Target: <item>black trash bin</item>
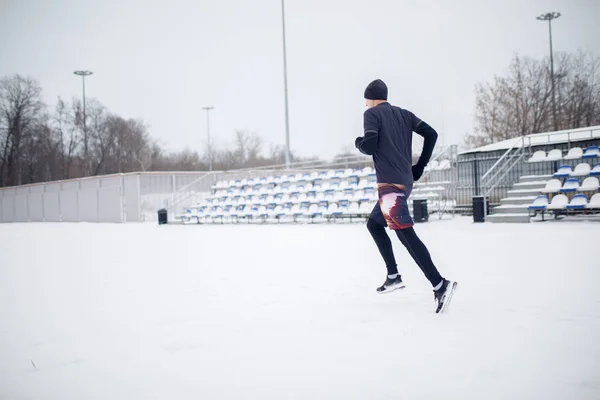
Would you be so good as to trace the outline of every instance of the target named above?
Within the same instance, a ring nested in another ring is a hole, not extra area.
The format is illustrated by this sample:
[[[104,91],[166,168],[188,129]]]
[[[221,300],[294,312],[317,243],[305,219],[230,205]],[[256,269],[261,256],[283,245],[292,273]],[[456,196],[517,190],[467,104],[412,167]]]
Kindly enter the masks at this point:
[[[162,209],[158,210],[158,221],[159,225],[166,224],[167,224],[168,220],[167,215],[167,210],[165,209]]]
[[[429,216],[428,214],[427,199],[414,199],[413,202],[413,219],[415,223],[427,222]]]
[[[487,197],[481,196],[473,196],[472,200],[473,204],[473,222],[485,222],[485,217],[489,212],[489,202]],[[484,203],[486,206],[487,212],[484,211]]]

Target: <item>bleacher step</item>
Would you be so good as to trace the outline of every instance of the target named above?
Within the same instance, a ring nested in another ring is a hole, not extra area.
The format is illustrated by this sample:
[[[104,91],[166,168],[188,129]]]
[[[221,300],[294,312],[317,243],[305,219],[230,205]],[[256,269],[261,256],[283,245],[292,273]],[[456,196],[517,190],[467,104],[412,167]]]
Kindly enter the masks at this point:
[[[547,181],[531,181],[529,182],[522,182],[514,184],[513,189],[517,190],[532,189],[538,189],[540,190],[546,187],[546,185]]]
[[[530,203],[525,203],[527,204],[507,204],[496,207],[493,210],[494,214],[515,214],[524,213],[528,212],[528,208]]]
[[[507,192],[510,197],[532,196],[542,195],[541,194],[541,188],[537,188],[535,189],[514,189],[510,190]]]
[[[515,213],[511,214],[495,214],[486,216],[486,222],[497,223],[530,223],[530,218],[528,213]]]
[[[547,181],[551,179],[552,179],[552,175],[530,175],[528,176],[521,176],[519,180],[519,182],[524,183],[524,182],[541,181]]]
[[[511,197],[504,198],[500,200],[501,205],[510,204],[531,204],[535,200],[536,196],[509,196]]]

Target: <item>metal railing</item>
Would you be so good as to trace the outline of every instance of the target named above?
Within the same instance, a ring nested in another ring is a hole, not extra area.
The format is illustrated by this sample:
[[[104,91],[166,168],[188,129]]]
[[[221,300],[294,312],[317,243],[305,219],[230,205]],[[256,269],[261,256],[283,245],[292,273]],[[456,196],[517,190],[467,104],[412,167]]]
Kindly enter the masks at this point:
[[[522,162],[526,154],[526,149],[531,148],[525,146],[525,139],[528,137],[519,137],[514,143],[490,169],[481,177],[480,184],[481,188],[482,188],[484,212],[487,216],[488,208],[488,199],[490,195],[496,187],[503,183],[503,180],[511,170]]]

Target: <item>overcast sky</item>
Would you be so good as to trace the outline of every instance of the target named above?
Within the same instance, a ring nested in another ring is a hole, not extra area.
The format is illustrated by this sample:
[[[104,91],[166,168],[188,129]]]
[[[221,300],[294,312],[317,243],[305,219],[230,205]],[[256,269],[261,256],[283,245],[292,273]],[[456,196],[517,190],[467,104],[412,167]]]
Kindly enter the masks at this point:
[[[67,99],[81,95],[81,79],[71,73],[78,68],[95,72],[86,81],[87,96],[97,98],[111,110],[124,117],[142,118],[149,126],[150,133],[169,149],[202,149],[206,140],[205,105],[215,105],[211,115],[211,134],[219,147],[232,143],[235,129],[248,129],[261,135],[266,143],[281,144],[285,143],[281,11],[280,0],[109,0],[99,1],[37,0],[0,0],[0,77],[17,73],[37,78],[43,86],[45,101],[53,107],[58,96]],[[540,58],[549,53],[547,24],[534,19],[543,12],[558,11],[564,15],[553,22],[554,51],[589,51],[600,57],[600,0],[459,0],[455,1],[399,0],[286,0],[291,147],[298,155],[331,157],[344,146],[352,146],[355,137],[362,134],[363,95],[365,86],[373,79],[382,78],[389,86],[390,102],[412,111],[442,133],[445,144],[461,142],[463,134],[473,130],[474,84],[505,72],[514,53]]]

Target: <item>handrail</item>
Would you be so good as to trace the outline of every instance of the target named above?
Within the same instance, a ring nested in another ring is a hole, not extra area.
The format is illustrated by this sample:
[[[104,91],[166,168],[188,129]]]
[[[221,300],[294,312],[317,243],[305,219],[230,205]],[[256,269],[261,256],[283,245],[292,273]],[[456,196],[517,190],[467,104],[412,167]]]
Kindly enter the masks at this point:
[[[524,137],[519,137],[515,142],[502,156],[485,174],[481,177],[481,181],[483,181],[502,161],[516,146],[522,140],[524,144]]]
[[[184,201],[190,197],[189,193],[186,195],[181,195],[189,190],[188,189],[209,177],[217,176],[215,172],[211,172],[198,178],[192,182],[171,195],[171,201],[168,199],[165,200],[165,207],[167,210],[180,204]]]
[[[514,161],[508,168],[505,168],[504,172],[487,191],[484,195],[486,197],[498,186],[504,177],[513,169],[515,165],[522,160],[525,154],[524,148],[523,150],[518,153],[518,157]],[[509,163],[504,164],[508,166]],[[500,172],[503,170],[499,170]]]
[[[238,172],[268,170],[289,169],[287,170],[297,169],[301,169],[305,167],[314,168],[321,166],[325,167],[335,165],[339,165],[351,162],[370,162],[370,157],[363,155],[352,155],[350,156],[341,157],[335,160],[329,161],[319,159],[313,160],[302,161],[290,164],[289,167],[285,164],[277,164],[258,167],[250,167],[230,170],[226,170],[223,172]]]
[[[502,173],[503,169],[507,165],[509,164],[512,159],[525,150],[521,149],[515,152],[511,153],[511,155],[507,158],[505,163],[500,166],[495,170],[494,174],[489,177],[490,178],[484,181],[482,178],[482,186],[487,186],[490,182],[494,182],[494,181],[498,175]]]
[[[434,161],[437,161],[441,156],[447,152],[452,149],[452,146],[447,146],[444,148],[443,146],[442,151],[441,151],[434,157],[428,162],[430,163]],[[424,171],[424,173],[421,177],[420,180],[424,180],[433,170],[431,169],[426,170],[428,171]]]

